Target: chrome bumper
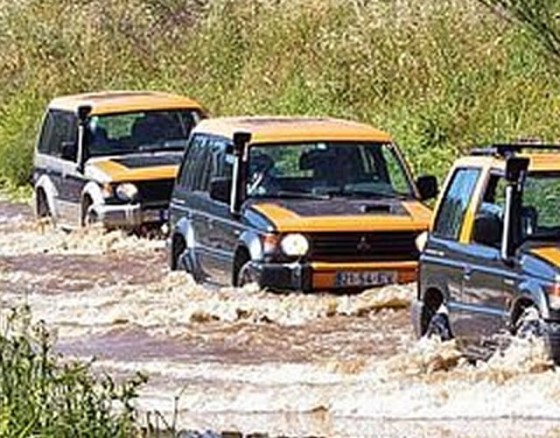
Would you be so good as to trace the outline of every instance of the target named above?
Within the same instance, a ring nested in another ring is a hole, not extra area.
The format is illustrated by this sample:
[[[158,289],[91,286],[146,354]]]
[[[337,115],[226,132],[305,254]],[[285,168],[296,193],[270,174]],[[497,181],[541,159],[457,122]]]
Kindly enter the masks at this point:
[[[120,227],[129,228],[139,226],[145,224],[164,224],[167,220],[167,209],[142,210],[140,204],[126,204],[122,205],[95,205],[92,207],[98,221],[107,227]]]

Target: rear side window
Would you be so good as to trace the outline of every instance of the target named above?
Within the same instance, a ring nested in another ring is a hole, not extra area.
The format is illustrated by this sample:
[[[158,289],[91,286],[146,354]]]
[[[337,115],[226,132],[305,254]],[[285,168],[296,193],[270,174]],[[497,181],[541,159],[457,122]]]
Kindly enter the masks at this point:
[[[201,180],[203,177],[203,169],[205,165],[204,157],[206,154],[206,144],[208,140],[207,136],[201,135],[195,135],[191,140],[189,145],[188,145],[181,172],[179,183],[181,187],[188,191],[195,191],[200,190],[201,184]]]
[[[71,112],[56,110],[50,110],[46,115],[42,129],[38,147],[38,150],[43,153],[59,157],[61,155],[63,143],[77,143],[78,127],[78,121],[76,115]]]
[[[439,210],[434,229],[434,233],[436,236],[454,240],[458,240],[464,218],[474,190],[480,174],[480,169],[470,168],[463,168],[456,170],[447,189]]]

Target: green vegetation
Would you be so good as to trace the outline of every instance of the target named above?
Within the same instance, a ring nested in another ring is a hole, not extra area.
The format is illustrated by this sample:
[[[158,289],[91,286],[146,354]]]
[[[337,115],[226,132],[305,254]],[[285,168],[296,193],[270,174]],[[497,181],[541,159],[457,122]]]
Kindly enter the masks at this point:
[[[91,366],[62,360],[52,352],[52,341],[48,333],[42,325],[30,326],[28,313],[20,311],[10,317],[0,337],[0,437],[90,437],[101,438],[126,437],[138,435],[135,423],[135,411],[132,404],[138,388],[145,380],[142,376],[117,385],[109,376],[93,377]]]
[[[377,0],[0,0],[0,164],[2,178],[21,185],[28,178],[35,135],[45,104],[55,95],[101,89],[162,89],[194,96],[216,114],[249,113],[315,114],[347,117],[369,122],[394,134],[418,173],[434,172],[442,177],[458,151],[478,142],[502,141],[522,137],[556,138],[555,121],[560,114],[560,81],[556,67],[534,41],[534,32],[504,19],[477,0],[411,0],[392,2]]]

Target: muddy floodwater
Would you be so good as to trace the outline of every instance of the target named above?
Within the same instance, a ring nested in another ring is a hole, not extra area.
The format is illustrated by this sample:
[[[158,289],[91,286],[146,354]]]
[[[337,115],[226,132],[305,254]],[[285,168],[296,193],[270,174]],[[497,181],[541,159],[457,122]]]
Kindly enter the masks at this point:
[[[453,343],[417,342],[411,332],[408,307],[415,285],[391,287],[350,296],[289,294],[281,295],[250,289],[212,289],[195,285],[185,274],[168,272],[164,241],[96,230],[65,232],[34,220],[28,205],[0,202],[0,301],[3,314],[13,307],[28,305],[35,320],[44,320],[55,334],[58,350],[68,357],[84,359],[96,358],[95,367],[117,376],[129,376],[140,371],[150,376],[138,402],[140,410],[154,419],[154,411],[171,422],[175,411],[179,427],[185,429],[265,433],[271,436],[314,436],[353,437],[370,436],[481,437],[560,436],[560,373],[547,361],[541,345],[513,340],[509,349],[486,362],[473,365],[460,356]]]

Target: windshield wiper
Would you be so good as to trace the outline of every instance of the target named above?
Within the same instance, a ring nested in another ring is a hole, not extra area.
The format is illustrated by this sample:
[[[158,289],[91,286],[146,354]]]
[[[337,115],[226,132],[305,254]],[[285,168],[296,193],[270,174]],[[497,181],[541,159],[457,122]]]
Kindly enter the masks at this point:
[[[347,190],[342,189],[338,190],[329,190],[325,192],[330,196],[337,196],[362,197],[375,197],[389,199],[403,199],[407,197],[406,195],[399,193],[374,192],[372,191],[361,191]]]
[[[299,198],[311,199],[322,200],[327,200],[332,198],[329,194],[318,194],[310,192],[280,190],[270,195],[272,197]]]

